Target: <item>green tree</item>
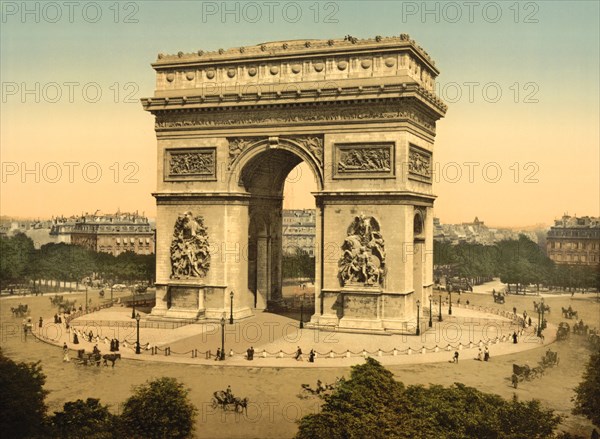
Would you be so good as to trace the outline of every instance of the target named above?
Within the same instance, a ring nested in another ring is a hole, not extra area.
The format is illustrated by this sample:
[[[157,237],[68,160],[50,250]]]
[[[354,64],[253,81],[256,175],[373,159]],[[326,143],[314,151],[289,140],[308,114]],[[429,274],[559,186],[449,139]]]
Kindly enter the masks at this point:
[[[33,241],[23,233],[18,233],[11,237],[0,237],[0,284],[5,285],[13,282],[17,282],[21,283],[28,280],[28,269],[35,251]]]
[[[600,427],[600,352],[594,352],[591,356],[587,364],[586,369],[583,375],[583,380],[575,389],[574,406],[573,413],[583,415],[592,421],[596,426]]]
[[[284,255],[282,259],[282,273],[284,278],[309,278],[314,280],[315,276],[315,258],[310,256],[307,252],[297,247],[294,255]]]
[[[41,369],[40,362],[34,363],[17,363],[4,355],[0,349],[0,431],[3,437],[15,439],[41,436],[47,408],[44,401],[47,391],[42,388],[46,378]]]
[[[115,424],[117,417],[109,412],[108,407],[101,404],[98,399],[90,398],[85,401],[79,399],[75,401],[65,403],[61,412],[57,412],[50,418],[49,422],[53,437],[59,437],[65,439],[77,439],[83,437],[93,439],[110,439],[119,437],[115,431]]]
[[[366,364],[352,367],[350,379],[341,382],[330,396],[324,398],[325,402],[320,413],[307,415],[299,421],[298,439],[343,438],[446,438],[451,439],[478,438],[534,439],[551,438],[561,418],[552,411],[542,408],[538,400],[521,402],[516,399],[508,401],[496,395],[484,393],[459,383],[446,388],[438,385],[405,387],[402,383],[395,381],[392,374],[373,358],[367,358]]]
[[[134,389],[134,394],[125,403],[121,417],[121,429],[129,438],[187,438],[192,437],[194,422],[197,410],[189,400],[188,395],[188,390],[184,388],[183,384],[171,377],[162,377],[139,386]]]

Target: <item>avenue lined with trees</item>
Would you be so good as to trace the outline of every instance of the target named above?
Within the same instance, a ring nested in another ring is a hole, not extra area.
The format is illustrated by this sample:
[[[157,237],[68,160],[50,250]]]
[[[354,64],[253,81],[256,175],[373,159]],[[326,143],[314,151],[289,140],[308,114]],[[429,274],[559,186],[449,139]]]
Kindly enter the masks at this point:
[[[35,249],[32,240],[23,233],[19,233],[12,237],[0,237],[0,288],[7,289],[11,285],[28,285],[33,282],[33,288],[40,288],[43,281],[54,281],[58,284],[62,282],[64,286],[68,282],[78,284],[84,279],[94,276],[108,283],[134,282],[139,281],[153,283],[155,268],[155,255],[140,255],[129,251],[116,256],[107,253],[95,252],[76,245],[62,243],[56,244],[52,243],[43,245],[40,249]]]
[[[560,265],[553,262],[536,243],[522,234],[518,240],[504,240],[492,245],[462,243],[455,245],[445,242],[434,241],[434,266],[435,274],[438,281],[442,276],[464,278],[471,284],[478,284],[496,277],[508,285],[509,292],[521,291],[529,285],[534,285],[537,291],[543,286],[549,289],[572,291],[588,289],[596,289],[600,287],[600,271],[597,266],[569,265]]]

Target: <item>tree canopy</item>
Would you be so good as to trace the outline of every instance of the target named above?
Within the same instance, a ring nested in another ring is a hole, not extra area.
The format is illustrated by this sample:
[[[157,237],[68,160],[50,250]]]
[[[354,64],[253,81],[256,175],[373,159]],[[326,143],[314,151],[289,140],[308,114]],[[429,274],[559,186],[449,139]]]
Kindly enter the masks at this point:
[[[115,431],[116,427],[117,416],[111,414],[107,406],[102,405],[98,399],[92,398],[87,398],[86,401],[80,399],[65,403],[61,412],[57,412],[49,419],[50,433],[53,437],[59,437],[63,439],[76,439],[80,438],[101,439],[110,439],[119,437],[118,433]]]
[[[162,377],[134,388],[134,393],[125,403],[120,419],[123,430],[131,438],[158,438],[162,439],[169,438],[187,438],[192,437],[194,422],[197,410],[188,397],[188,390],[174,378]]]
[[[331,395],[324,397],[325,401],[320,413],[307,415],[299,421],[298,439],[387,438],[437,438],[442,437],[451,439],[472,438],[540,439],[553,437],[553,431],[561,420],[552,410],[544,409],[537,400],[522,402],[515,399],[508,401],[496,395],[484,393],[474,388],[457,383],[449,387],[434,385],[427,387],[420,385],[407,387],[394,379],[392,374],[373,358],[367,358],[366,364],[352,367],[350,378],[342,381]]]
[[[575,406],[572,413],[583,415],[592,421],[596,426],[600,427],[600,352],[596,351],[591,356],[588,362],[584,373],[582,382],[575,388],[575,396],[573,399]]]
[[[12,237],[0,237],[0,284],[4,287],[9,284],[16,283],[23,283],[42,279],[66,282],[79,282],[95,273],[102,279],[108,282],[119,282],[153,281],[155,268],[155,255],[141,255],[130,252],[125,252],[115,256],[107,253],[97,252],[75,245],[63,243],[52,243],[43,245],[39,250],[35,249],[32,240],[24,234],[19,233]]]
[[[36,437],[42,434],[47,408],[44,402],[47,391],[43,389],[46,377],[42,372],[40,362],[34,363],[18,363],[5,356],[0,348],[0,431],[3,437],[16,439],[23,438]]]
[[[531,284],[544,285],[566,289],[571,288],[600,288],[600,268],[591,266],[555,264],[545,253],[541,247],[523,234],[517,239],[504,240],[491,245],[486,245],[471,243],[461,243],[454,245],[447,242],[434,241],[434,263],[436,276],[458,277],[468,279],[473,283],[478,279],[484,280],[499,276],[502,282],[519,286]]]

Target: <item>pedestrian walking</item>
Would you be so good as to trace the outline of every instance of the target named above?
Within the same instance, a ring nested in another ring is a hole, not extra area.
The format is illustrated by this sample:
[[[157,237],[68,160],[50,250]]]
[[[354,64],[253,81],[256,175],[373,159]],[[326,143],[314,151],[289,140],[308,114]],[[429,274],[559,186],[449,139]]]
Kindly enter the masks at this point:
[[[518,340],[518,337],[516,331],[514,331],[512,336],[513,338],[513,343],[516,344],[517,344]]]
[[[315,353],[313,349],[312,348],[309,354],[309,362],[314,363],[315,355]]]
[[[41,316],[39,319],[39,328],[42,328],[43,326],[43,320]]]
[[[489,361],[490,356],[489,349],[486,345],[484,351],[484,361]]]
[[[300,361],[302,360],[302,351],[299,345],[295,355],[295,360]]]
[[[67,345],[66,342],[63,345],[63,362],[70,362],[69,354],[69,350]]]

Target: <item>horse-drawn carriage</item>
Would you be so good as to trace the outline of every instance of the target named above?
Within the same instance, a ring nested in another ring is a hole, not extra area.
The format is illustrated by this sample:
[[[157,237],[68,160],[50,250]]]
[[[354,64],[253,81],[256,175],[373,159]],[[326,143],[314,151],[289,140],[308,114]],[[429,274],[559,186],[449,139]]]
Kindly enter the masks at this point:
[[[54,296],[49,298],[50,302],[52,306],[58,306],[62,303],[64,299],[63,295],[56,295]]]
[[[90,366],[95,365],[100,367],[101,361],[104,366],[108,366],[108,362],[111,362],[112,367],[114,367],[116,360],[121,358],[121,353],[116,353],[104,354],[103,356],[99,350],[91,352],[87,352],[83,349],[77,350],[77,360],[74,364],[85,366]]]
[[[528,365],[521,365],[513,364],[513,372],[511,380],[514,387],[517,388],[518,383],[525,380],[529,381],[535,378],[539,377],[543,375],[543,368],[539,366],[532,368]]]
[[[549,348],[540,362],[541,367],[545,368],[557,366],[559,363],[558,353],[550,350]]]
[[[560,322],[558,326],[557,333],[557,340],[562,341],[560,340],[565,340],[569,337],[570,331],[570,327],[568,323],[566,322]]]
[[[561,307],[562,313],[564,318],[573,319],[573,317],[576,321],[578,318],[578,312],[574,310],[573,310],[571,306],[570,306],[567,308]]]
[[[446,285],[446,290],[449,292],[455,292],[459,293],[464,291],[468,291],[472,292],[473,288],[469,281],[465,279],[457,277],[454,277],[447,280]]]
[[[22,317],[28,314],[29,310],[28,305],[26,304],[20,304],[16,307],[11,307],[11,311],[14,317]]]
[[[147,285],[137,284],[133,286],[133,290],[134,294],[142,294],[146,292],[148,288],[148,286]]]
[[[500,292],[496,293],[496,292],[494,289],[492,292],[494,302],[496,303],[503,304],[505,303],[505,297],[504,293]]]
[[[535,301],[533,301],[533,304],[535,312],[542,312],[550,313],[550,306],[542,302],[538,303]]]
[[[74,363],[78,365],[89,366],[93,365],[100,366],[102,358],[100,351],[92,352],[87,352],[83,349],[79,349],[77,352],[77,361]]]
[[[247,411],[248,402],[248,398],[242,398],[236,397],[229,390],[225,391],[216,391],[213,393],[212,408],[221,407],[225,411],[230,408],[236,412],[240,413],[243,411]]]
[[[590,330],[589,326],[584,324],[583,320],[580,320],[579,323],[575,323],[573,326],[573,333],[577,335],[582,335],[587,336]]]

